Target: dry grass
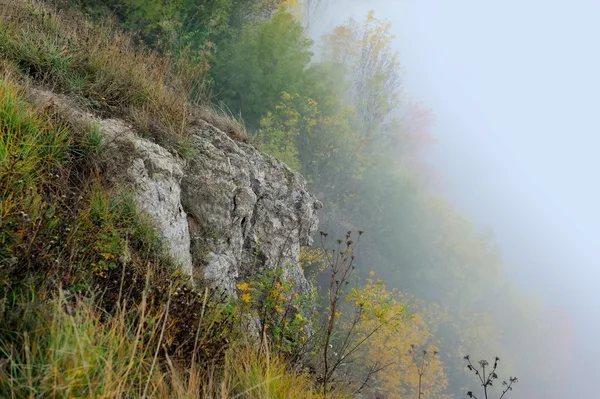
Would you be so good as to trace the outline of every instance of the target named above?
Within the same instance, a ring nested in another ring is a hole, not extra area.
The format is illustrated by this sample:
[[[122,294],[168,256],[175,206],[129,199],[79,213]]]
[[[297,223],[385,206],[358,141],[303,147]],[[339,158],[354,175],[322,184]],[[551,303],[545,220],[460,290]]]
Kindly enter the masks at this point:
[[[101,114],[123,117],[134,123],[142,133],[151,135],[158,141],[164,143],[175,143],[187,135],[189,126],[199,119],[203,119],[228,133],[233,139],[246,140],[247,136],[243,126],[228,115],[213,109],[211,105],[203,101],[206,88],[206,74],[209,67],[210,53],[185,53],[174,59],[136,44],[132,36],[121,31],[110,20],[100,25],[94,24],[81,13],[71,11],[58,13],[41,3],[31,0],[0,0],[0,57],[10,61],[21,71],[34,80],[56,91],[78,97],[87,105]]]
[[[6,72],[0,78],[0,294],[27,289],[52,292],[59,285],[78,292],[102,291],[104,307],[108,310],[116,308],[122,295],[140,303],[146,289],[143,276],[151,272],[153,284],[150,290],[153,310],[165,302],[169,285],[178,288],[177,300],[172,303],[170,317],[174,321],[166,333],[172,344],[169,348],[171,355],[183,358],[189,353],[199,311],[203,304],[197,294],[186,286],[189,279],[182,275],[167,256],[149,221],[137,212],[134,201],[125,193],[111,193],[103,183],[98,166],[93,160],[100,157],[101,132],[94,126],[75,130],[46,107],[36,108],[24,101],[24,90]],[[206,334],[201,352],[202,360],[222,357],[225,337],[219,335],[231,326],[227,316],[218,307],[224,300],[212,290],[207,301],[216,309],[211,315],[218,327],[214,329],[216,335]],[[0,322],[9,332],[11,328],[18,330],[22,324],[17,316]]]
[[[202,120],[216,126],[237,140],[248,141],[243,124],[221,109],[189,95],[201,91],[207,64],[190,64],[184,59],[177,64],[157,52],[138,47],[132,38],[107,23],[96,27],[78,13],[58,14],[34,0],[0,0],[0,397],[179,398],[308,398],[322,398],[310,376],[293,368],[284,359],[262,347],[258,349],[236,320],[238,309],[223,296],[198,284],[192,288],[165,254],[150,224],[138,212],[132,199],[107,187],[101,176],[101,133],[96,126],[78,126],[59,113],[51,100],[35,107],[26,101],[30,86],[43,86],[74,99],[101,116],[117,116],[133,122],[141,133],[147,132],[159,141],[181,149],[190,128]],[[332,392],[328,398],[344,397]]]
[[[241,117],[236,118],[231,112],[222,106],[218,107],[212,104],[206,102],[202,102],[197,105],[196,109],[197,117],[202,120],[218,128],[234,140],[242,142],[251,143],[253,142],[252,137],[247,131]]]
[[[0,397],[115,398],[211,398],[302,399],[321,398],[309,377],[295,372],[281,359],[242,344],[228,349],[223,363],[201,368],[195,362],[189,367],[183,367],[168,356],[165,348],[165,326],[168,319],[168,303],[159,313],[153,314],[145,301],[137,306],[123,307],[107,319],[96,299],[67,296],[61,290],[58,296],[40,306],[37,298],[20,297],[15,305],[28,309],[32,329],[18,334],[9,342],[0,342],[0,356],[4,359],[0,366]]]

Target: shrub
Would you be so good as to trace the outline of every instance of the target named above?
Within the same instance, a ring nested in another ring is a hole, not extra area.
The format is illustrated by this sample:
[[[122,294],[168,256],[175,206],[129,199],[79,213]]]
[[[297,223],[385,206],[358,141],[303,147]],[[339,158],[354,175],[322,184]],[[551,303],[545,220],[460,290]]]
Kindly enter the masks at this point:
[[[253,280],[247,283],[241,283],[237,285],[240,298],[238,302],[241,312],[249,314],[258,321],[258,335],[262,346],[269,343],[274,353],[280,354],[292,360],[296,360],[301,357],[312,332],[312,317],[314,316],[315,304],[317,300],[316,291],[302,292],[293,281],[286,278],[285,266],[259,272]]]

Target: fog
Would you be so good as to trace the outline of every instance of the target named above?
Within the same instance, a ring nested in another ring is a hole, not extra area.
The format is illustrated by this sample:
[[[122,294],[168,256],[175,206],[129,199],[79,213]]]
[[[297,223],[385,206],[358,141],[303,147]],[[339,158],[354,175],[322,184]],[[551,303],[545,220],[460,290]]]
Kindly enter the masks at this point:
[[[600,346],[596,339],[600,334],[598,282],[600,278],[597,251],[597,227],[599,219],[600,188],[597,182],[600,159],[597,155],[600,129],[597,107],[600,90],[600,58],[595,54],[596,41],[600,34],[600,3],[592,1],[553,2],[508,0],[501,2],[421,0],[332,0],[312,29],[315,37],[351,16],[359,19],[372,8],[376,17],[390,21],[404,69],[404,94],[430,108],[436,117],[432,132],[437,142],[423,155],[440,177],[434,189],[450,198],[456,206],[471,217],[482,230],[491,230],[509,267],[508,277],[520,287],[540,297],[551,315],[572,319],[573,341],[569,343],[574,369],[563,370],[569,375],[569,386],[562,387],[569,397],[599,398],[594,382]],[[537,397],[562,397],[546,392]]]

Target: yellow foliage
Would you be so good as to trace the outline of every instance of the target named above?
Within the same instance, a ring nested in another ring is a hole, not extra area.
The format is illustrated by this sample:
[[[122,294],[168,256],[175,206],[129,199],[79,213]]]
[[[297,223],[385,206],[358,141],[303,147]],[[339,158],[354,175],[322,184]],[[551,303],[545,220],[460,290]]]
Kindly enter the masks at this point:
[[[244,291],[251,291],[252,289],[249,285],[248,283],[238,283],[240,284],[236,284],[236,286],[239,290]]]
[[[438,355],[439,350],[430,327],[431,316],[420,310],[417,303],[396,290],[387,290],[382,281],[369,279],[363,290],[353,290],[347,299],[364,311],[363,316],[357,328],[358,334],[357,341],[361,341],[371,335],[359,349],[359,356],[367,366],[375,364],[386,367],[374,376],[373,386],[376,391],[385,393],[393,398],[416,397],[421,390],[422,397],[439,399],[451,397],[444,393],[448,383],[443,364]]]
[[[246,303],[250,303],[252,301],[252,297],[251,294],[246,292],[241,297],[242,300]]]
[[[318,249],[313,249],[306,247],[302,247],[300,251],[299,260],[300,266],[304,269],[311,266],[316,266],[318,270],[322,270],[326,265],[325,260],[326,262],[324,250]]]
[[[323,57],[325,61],[340,65],[346,70],[351,86],[348,93],[352,103],[356,108],[359,119],[363,126],[363,135],[369,136],[375,133],[379,123],[389,115],[399,102],[400,84],[400,74],[401,70],[398,51],[394,50],[392,44],[394,37],[391,33],[391,23],[377,20],[372,10],[361,24],[351,18],[344,24],[335,28],[331,33],[325,36],[325,43]]]
[[[303,2],[300,0],[284,0],[282,3],[282,7],[288,12],[293,15],[296,20],[301,22],[302,20],[303,14],[302,9],[303,11]]]

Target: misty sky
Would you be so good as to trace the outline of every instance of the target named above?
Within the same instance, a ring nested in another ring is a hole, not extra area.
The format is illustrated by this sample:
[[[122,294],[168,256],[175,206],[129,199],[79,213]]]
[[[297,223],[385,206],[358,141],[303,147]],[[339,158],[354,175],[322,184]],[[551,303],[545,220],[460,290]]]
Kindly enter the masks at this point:
[[[600,197],[600,112],[596,109],[600,101],[600,56],[597,51],[597,41],[600,36],[600,2],[589,0],[554,1],[398,0],[334,0],[333,4],[345,6],[329,10],[320,23],[331,26],[350,15],[360,18],[368,9],[375,9],[377,17],[391,21],[405,71],[404,92],[433,110],[435,117],[434,135],[438,142],[426,154],[443,179],[443,191],[462,210],[472,217],[480,227],[492,229],[506,261],[512,266],[511,275],[518,284],[541,295],[548,304],[565,308],[575,318],[579,356],[590,360],[600,352],[596,337],[600,337],[600,278],[598,233]]]

